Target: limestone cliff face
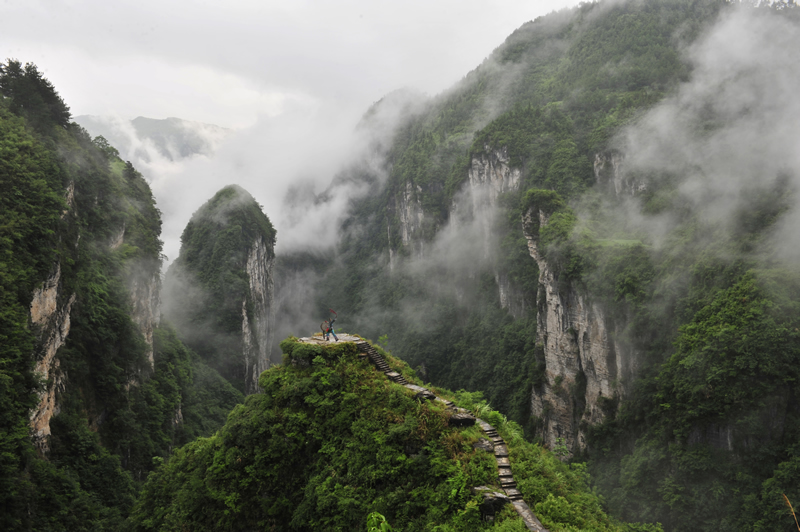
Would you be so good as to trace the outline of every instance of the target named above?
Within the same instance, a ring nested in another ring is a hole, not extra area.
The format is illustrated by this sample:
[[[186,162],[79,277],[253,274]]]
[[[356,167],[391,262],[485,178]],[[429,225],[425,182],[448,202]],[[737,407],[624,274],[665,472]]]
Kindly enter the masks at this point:
[[[245,390],[247,394],[258,392],[258,379],[261,373],[269,368],[269,356],[274,334],[274,280],[273,276],[274,264],[274,254],[263,238],[259,236],[253,244],[248,254],[246,267],[250,288],[249,297],[252,307],[252,324],[247,309],[247,297],[242,302],[242,338],[243,352],[246,366],[245,371]]]
[[[50,419],[59,413],[58,395],[65,390],[66,377],[60,368],[60,362],[57,356],[57,351],[65,342],[70,330],[70,313],[76,298],[75,293],[66,298],[61,295],[61,264],[56,264],[54,272],[46,279],[42,286],[34,291],[30,307],[31,323],[39,341],[39,346],[35,356],[36,363],[35,372],[47,382],[46,388],[40,393],[38,406],[31,412],[30,419],[34,445],[42,452],[48,451],[48,438],[50,434]]]
[[[523,215],[523,229],[531,256],[539,266],[539,285],[537,297],[537,345],[542,349],[546,366],[544,382],[534,388],[531,404],[533,414],[542,420],[542,439],[552,448],[560,437],[572,453],[586,448],[586,428],[604,421],[605,413],[602,408],[604,398],[608,400],[625,395],[621,384],[632,371],[633,358],[628,349],[617,341],[617,328],[600,307],[570,284],[559,283],[557,274],[547,261],[539,244],[539,229],[547,224],[549,217],[543,210],[533,208]]]
[[[160,268],[160,263],[154,262],[137,264],[137,270],[128,278],[128,288],[132,307],[131,318],[138,327],[147,344],[147,355],[151,368],[154,366],[154,351],[153,338],[154,330],[158,327],[160,318],[160,291],[161,287]]]
[[[509,167],[510,158],[506,149],[492,149],[487,145],[484,152],[473,157],[468,172],[468,182],[466,186],[466,197],[456,199],[450,207],[450,221],[457,223],[461,217],[477,218],[487,213],[496,206],[498,194],[519,188],[521,173],[520,169]],[[395,216],[399,223],[398,231],[402,245],[418,256],[424,256],[425,250],[422,234],[427,219],[420,199],[424,192],[421,186],[406,182],[404,187],[395,195],[389,209]],[[391,247],[391,224],[389,224],[390,249]],[[486,235],[489,236],[490,227],[486,226]]]
[[[160,298],[161,280],[160,276],[161,262],[154,257],[149,260],[136,260],[127,265],[127,286],[130,297],[131,309],[130,317],[137,326],[147,343],[147,356],[151,369],[154,365],[154,354],[153,337],[154,329],[158,327],[160,316]],[[126,224],[123,223],[122,227],[111,237],[109,247],[113,250],[120,248],[125,241],[126,231]]]
[[[468,188],[473,217],[482,224],[484,237],[484,248],[487,255],[492,248],[491,240],[495,238],[493,224],[494,220],[493,215],[497,206],[497,199],[500,194],[519,189],[521,178],[521,169],[510,167],[510,158],[506,148],[495,149],[485,146],[484,151],[472,158],[468,174]],[[524,315],[526,308],[524,299],[519,291],[513,286],[505,272],[495,271],[495,278],[498,288],[501,306],[518,318]],[[457,211],[458,207],[454,205],[453,212]]]
[[[423,256],[425,249],[424,239],[420,238],[422,233],[423,224],[425,220],[425,216],[420,199],[422,188],[408,181],[404,187],[394,198],[393,205],[390,205],[390,212],[393,211],[399,223],[398,230],[402,246],[407,248],[416,256]],[[394,252],[392,248],[391,231],[391,222],[388,222],[388,230],[390,257],[390,266],[394,258]]]
[[[645,183],[632,177],[624,172],[624,154],[617,151],[596,152],[593,163],[594,176],[597,183],[601,186],[612,188],[616,196],[622,196],[624,195],[635,196],[645,191],[647,187]]]
[[[60,262],[55,264],[53,271],[32,296],[30,307],[31,326],[37,339],[37,348],[34,354],[35,372],[47,383],[45,388],[39,395],[38,405],[30,412],[30,424],[33,443],[42,454],[49,450],[48,439],[51,433],[50,420],[61,411],[57,396],[65,390],[67,382],[66,376],[60,367],[57,351],[65,343],[71,327],[70,315],[77,296],[73,293],[67,297],[62,294],[61,267]],[[70,180],[65,192],[66,207],[60,217],[65,218],[75,209],[75,183]]]
[[[470,187],[475,193],[471,194],[476,211],[483,204],[495,206],[499,194],[509,191],[518,189],[521,181],[521,169],[510,167],[510,158],[506,148],[495,149],[485,146],[483,152],[473,157],[469,168],[468,175]]]

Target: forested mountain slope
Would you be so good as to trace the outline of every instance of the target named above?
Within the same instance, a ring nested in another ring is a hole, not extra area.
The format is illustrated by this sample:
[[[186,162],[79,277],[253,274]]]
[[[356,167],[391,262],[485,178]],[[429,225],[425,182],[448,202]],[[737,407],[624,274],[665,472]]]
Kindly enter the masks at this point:
[[[235,185],[228,185],[216,194],[195,213],[182,234],[180,255],[170,267],[165,278],[164,316],[173,323],[186,344],[192,348],[211,366],[242,392],[247,394],[259,392],[258,378],[269,366],[269,354],[274,338],[274,292],[273,269],[276,231],[260,206],[248,192]]]
[[[637,185],[622,186],[618,162],[623,156],[609,139],[626,123],[687,76],[691,68],[681,57],[681,49],[715,19],[722,5],[717,2],[602,2],[552,14],[522,26],[480,66],[452,89],[421,106],[411,107],[410,118],[399,125],[392,140],[381,147],[385,160],[384,175],[364,175],[362,169],[340,175],[339,182],[361,179],[373,183],[374,194],[354,204],[342,227],[341,266],[328,271],[320,299],[343,309],[357,328],[373,336],[388,333],[392,348],[438,383],[486,390],[494,404],[524,424],[531,435],[535,421],[529,418],[532,384],[540,382],[546,355],[535,350],[539,272],[521,228],[522,196],[531,187],[554,190],[568,201],[615,184],[624,195]],[[570,448],[577,439],[577,429],[569,431]],[[381,101],[375,107],[395,103]]]
[[[169,463],[150,476],[130,521],[133,530],[363,530],[369,513],[380,512],[396,530],[476,531],[481,530],[528,530],[508,503],[492,509],[476,486],[499,490],[497,465],[478,426],[458,427],[443,403],[416,398],[414,392],[391,381],[360,356],[354,341],[317,345],[290,338],[283,341],[284,363],[261,374],[260,383],[265,393],[252,395],[232,412],[224,428],[211,438],[201,438],[177,452]],[[455,396],[445,390],[436,391],[480,413],[500,429],[509,447],[518,487],[548,530],[655,531],[661,527],[622,524],[610,518],[601,510],[599,498],[586,489],[583,467],[568,467],[542,448],[524,441],[517,425],[486,406],[476,394],[462,393]],[[387,355],[392,368],[413,379],[409,366]]]
[[[217,429],[242,395],[181,344],[170,327],[159,322],[161,219],[146,180],[101,137],[92,140],[84,130],[70,121],[69,109],[35,67],[8,60],[0,71],[0,266],[0,525],[5,530],[118,530],[133,503],[139,481],[176,446]]]
[[[331,187],[359,181],[373,187],[370,196],[354,201],[343,225],[338,257],[321,276],[318,307],[334,306],[345,326],[371,336],[387,334],[390,347],[426,380],[453,388],[484,390],[493,405],[522,424],[527,435],[554,447],[566,445],[573,460],[587,460],[613,512],[632,520],[661,521],[669,530],[789,530],[794,524],[780,493],[800,501],[795,453],[799,425],[793,384],[797,377],[797,314],[792,295],[797,285],[796,233],[798,166],[787,132],[796,132],[798,106],[784,94],[799,78],[788,44],[798,36],[798,13],[792,5],[756,8],[731,2],[664,0],[589,3],[526,23],[457,86],[427,102],[410,104],[393,137],[377,146],[386,163],[378,172],[362,164],[342,173]],[[295,272],[309,259],[299,256]],[[374,107],[397,104],[388,98]]]
[[[800,106],[792,96],[800,82],[795,50],[800,38],[799,14],[793,3],[768,8],[714,0],[620,0],[588,3],[526,23],[454,88],[428,100],[403,92],[388,96],[367,111],[359,127],[373,140],[367,157],[338,174],[316,203],[326,202],[336,187],[358,186],[339,230],[341,240],[330,255],[301,254],[273,257],[274,230],[251,195],[233,186],[219,191],[187,226],[179,265],[207,290],[185,321],[197,329],[213,324],[226,338],[181,331],[198,356],[159,318],[160,216],[144,178],[101,137],[93,139],[70,119],[69,109],[35,67],[8,60],[0,71],[0,524],[8,530],[119,529],[126,524],[138,529],[275,527],[358,529],[375,505],[403,529],[480,529],[477,501],[466,488],[489,477],[471,436],[446,426],[447,414],[412,399],[352,358],[346,348],[314,351],[285,342],[286,363],[262,373],[272,320],[271,269],[275,258],[279,290],[295,295],[291,282],[316,279],[316,308],[336,308],[342,328],[385,340],[405,373],[454,390],[464,406],[488,412],[477,391],[515,422],[504,436],[522,456],[548,463],[525,468],[520,483],[552,530],[657,530],[660,525],[621,525],[618,520],[661,522],[665,530],[794,530],[784,499],[800,501],[798,366],[800,355],[800,274],[798,129]],[[291,297],[282,297],[283,315],[298,316]],[[518,529],[518,522],[500,516],[495,528]],[[556,463],[548,448],[573,465]]]

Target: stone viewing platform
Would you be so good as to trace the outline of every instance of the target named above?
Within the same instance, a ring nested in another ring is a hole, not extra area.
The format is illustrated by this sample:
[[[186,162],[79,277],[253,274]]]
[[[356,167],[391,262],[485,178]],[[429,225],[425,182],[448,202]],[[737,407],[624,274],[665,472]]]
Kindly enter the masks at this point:
[[[484,493],[485,503],[491,506],[508,503],[512,504],[530,532],[549,532],[541,523],[522,498],[522,494],[516,488],[516,484],[511,471],[508,448],[496,429],[484,421],[475,417],[465,409],[457,407],[451,401],[437,396],[426,388],[410,383],[402,375],[391,368],[386,361],[370,343],[357,336],[340,334],[338,342],[354,342],[359,351],[359,358],[367,359],[392,381],[412,391],[417,399],[442,402],[451,412],[450,427],[464,427],[478,424],[490,440],[480,440],[487,448],[491,447],[498,466],[498,475],[504,495],[482,486],[473,489]],[[327,342],[322,336],[299,338],[300,342],[321,345],[329,345],[338,343],[331,337]]]
[[[316,335],[315,336],[299,338],[298,341],[306,343],[322,345],[329,345],[336,344],[337,342],[331,334],[330,340],[326,341],[322,335]],[[345,334],[338,334],[339,341],[338,343],[345,342],[362,342],[364,341],[361,337]]]

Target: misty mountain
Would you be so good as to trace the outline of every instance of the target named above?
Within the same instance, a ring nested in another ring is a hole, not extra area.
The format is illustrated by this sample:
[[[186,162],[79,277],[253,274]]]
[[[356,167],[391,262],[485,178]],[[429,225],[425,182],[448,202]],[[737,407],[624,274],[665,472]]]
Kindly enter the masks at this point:
[[[231,408],[243,399],[241,394],[179,341],[172,327],[160,320],[161,252],[161,217],[148,183],[132,165],[121,160],[116,149],[69,120],[69,108],[35,66],[10,60],[0,68],[0,179],[5,193],[0,194],[0,361],[0,485],[0,525],[5,530],[119,530],[138,492],[137,484],[175,447],[219,429]]]
[[[167,271],[164,282],[164,315],[176,328],[184,342],[238,389],[247,394],[258,392],[258,376],[270,366],[269,354],[274,340],[274,248],[276,233],[270,221],[250,194],[237,185],[229,185],[218,192],[194,214],[183,233],[181,253]]]
[[[303,253],[278,257],[287,279],[316,280],[317,303],[305,309],[334,307],[343,326],[371,337],[387,335],[390,349],[436,385],[484,392],[492,405],[522,424],[528,437],[553,448],[567,446],[571,460],[586,461],[615,516],[663,524],[667,530],[790,530],[794,525],[781,494],[800,500],[795,451],[800,428],[795,387],[800,348],[793,295],[798,285],[796,248],[798,165],[794,145],[800,109],[782,96],[800,77],[788,43],[798,36],[798,11],[790,4],[756,7],[736,3],[664,1],[591,2],[525,24],[449,91],[397,113],[388,99],[369,112],[401,116],[385,142],[334,178],[327,196],[349,195],[336,256],[323,268]]]
[[[221,163],[188,139],[184,157],[179,138],[204,138],[203,128],[161,121],[117,122],[104,141],[71,120],[68,106],[34,66],[9,60],[0,71],[0,177],[5,194],[0,195],[0,474],[3,527],[12,530],[217,528],[358,529],[372,510],[407,530],[522,530],[508,506],[488,523],[475,483],[500,484],[477,447],[477,432],[454,430],[442,405],[426,402],[372,370],[346,343],[329,347],[276,336],[309,334],[332,308],[338,313],[337,329],[379,339],[393,368],[502,427],[519,491],[552,530],[792,530],[797,527],[785,501],[800,501],[800,305],[798,254],[800,105],[791,96],[800,82],[794,43],[800,41],[800,12],[791,4],[695,0],[616,0],[587,3],[525,23],[452,88],[432,98],[398,90],[368,108],[352,136],[356,139],[322,188],[305,175],[281,175],[281,187],[263,177],[281,167],[262,158],[263,137],[243,137]],[[234,169],[257,174],[285,210],[267,217],[253,193],[227,185],[195,212],[183,233],[181,253],[162,285],[161,217],[149,185],[109,137],[117,130],[134,158],[193,159],[190,168],[240,182]],[[285,252],[274,250],[277,219],[287,224]],[[270,348],[283,353],[283,363],[264,371]],[[247,157],[264,165],[254,171],[238,163]]]
[[[100,135],[107,139],[111,145],[120,151],[120,156],[125,160],[140,160],[151,163],[155,153],[169,161],[176,161],[196,155],[212,156],[219,145],[232,131],[216,125],[189,121],[173,117],[158,119],[139,117],[129,121],[108,117],[102,117],[87,115],[74,116],[74,121],[83,127],[94,137]]]

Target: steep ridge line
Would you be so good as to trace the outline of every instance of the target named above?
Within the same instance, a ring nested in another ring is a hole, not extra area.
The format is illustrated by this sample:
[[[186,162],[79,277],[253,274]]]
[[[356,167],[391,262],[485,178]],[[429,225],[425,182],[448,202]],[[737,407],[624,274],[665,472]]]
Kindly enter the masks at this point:
[[[451,426],[472,426],[476,422],[491,441],[498,467],[498,474],[502,488],[529,530],[533,532],[549,532],[541,523],[524,500],[521,493],[516,489],[516,482],[513,477],[509,460],[509,454],[507,446],[495,428],[488,423],[471,415],[464,409],[455,406],[453,402],[437,396],[427,389],[410,383],[400,374],[392,370],[385,360],[372,345],[365,341],[357,341],[356,346],[360,352],[359,357],[368,359],[392,381],[416,392],[416,397],[428,400],[434,400],[444,403],[448,409],[455,411],[451,419]]]

